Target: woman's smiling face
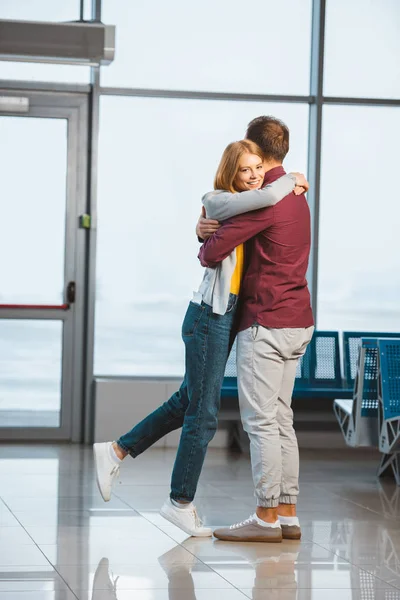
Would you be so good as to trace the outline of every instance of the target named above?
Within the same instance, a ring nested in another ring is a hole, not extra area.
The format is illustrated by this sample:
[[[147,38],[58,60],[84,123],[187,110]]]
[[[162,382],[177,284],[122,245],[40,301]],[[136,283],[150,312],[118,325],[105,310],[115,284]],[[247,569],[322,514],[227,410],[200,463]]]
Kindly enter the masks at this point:
[[[238,173],[235,178],[234,183],[235,188],[241,191],[245,191],[253,189],[260,189],[263,183],[265,172],[262,159],[257,155],[246,152],[240,157]]]

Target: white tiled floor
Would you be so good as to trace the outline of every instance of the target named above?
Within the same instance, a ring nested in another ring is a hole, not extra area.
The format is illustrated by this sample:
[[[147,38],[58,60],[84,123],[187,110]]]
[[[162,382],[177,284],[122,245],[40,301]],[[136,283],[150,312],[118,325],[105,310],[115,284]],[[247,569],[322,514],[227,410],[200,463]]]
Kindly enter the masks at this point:
[[[245,600],[400,600],[400,491],[391,480],[378,481],[375,477],[377,455],[348,450],[303,451],[301,463],[301,491],[299,510],[303,531],[303,541],[278,544],[234,544],[208,539],[189,538],[159,516],[158,510],[167,495],[174,451],[158,449],[150,451],[135,460],[128,458],[123,465],[112,501],[106,505],[98,495],[94,475],[91,448],[68,445],[1,445],[0,453],[0,600]],[[213,448],[208,454],[196,501],[204,520],[213,527],[244,519],[254,510],[249,458]]]

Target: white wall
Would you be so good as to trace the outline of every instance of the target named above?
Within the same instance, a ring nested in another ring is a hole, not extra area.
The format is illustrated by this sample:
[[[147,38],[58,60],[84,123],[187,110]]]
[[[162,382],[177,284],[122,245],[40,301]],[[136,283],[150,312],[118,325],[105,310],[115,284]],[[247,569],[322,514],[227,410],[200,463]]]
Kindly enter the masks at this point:
[[[115,440],[167,400],[180,386],[181,380],[177,379],[131,378],[120,379],[116,378],[96,378],[94,391],[95,401],[95,417],[94,440],[96,442]],[[338,427],[332,431],[298,431],[297,435],[300,448],[305,449],[332,448],[341,449],[346,447],[343,438]],[[215,448],[228,448],[228,422],[224,421],[219,424],[217,433],[208,447]],[[157,448],[177,448],[180,436],[180,429],[167,435],[153,446]],[[303,421],[308,418],[305,413],[297,414],[297,422]]]
[[[181,383],[180,379],[144,379],[136,378],[118,379],[96,378],[95,383],[95,417],[94,440],[96,442],[115,440],[123,434],[158,407],[178,389]],[[176,448],[179,442],[180,429],[169,434],[157,442],[153,447],[164,448]],[[222,423],[209,447],[225,448],[228,443],[226,424]]]

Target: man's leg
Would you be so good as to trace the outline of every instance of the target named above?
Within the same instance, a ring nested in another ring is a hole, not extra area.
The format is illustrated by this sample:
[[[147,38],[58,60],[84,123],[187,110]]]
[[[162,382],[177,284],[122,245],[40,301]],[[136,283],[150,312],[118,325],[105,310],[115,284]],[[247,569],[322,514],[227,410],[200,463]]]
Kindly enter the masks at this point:
[[[313,328],[269,329],[259,326],[239,334],[238,358],[239,397],[243,422],[251,440],[253,476],[255,484],[258,507],[275,508],[279,503],[296,504],[298,492],[298,472],[299,466],[297,441],[293,425],[293,415],[291,403],[298,359],[303,355],[312,336]]]
[[[278,509],[278,515],[281,526],[283,539],[294,539],[299,540],[301,537],[301,531],[296,512],[296,507],[299,490],[298,479],[299,481],[299,456],[297,439],[293,425],[293,411],[291,407],[292,396],[295,380],[298,359],[290,359],[285,361],[284,372],[281,389],[279,393],[277,417],[281,444],[282,469],[281,490]]]
[[[282,463],[282,470],[281,493],[278,512],[282,527],[284,538],[300,539],[301,535],[300,525],[296,516],[296,507],[299,490],[299,456],[297,439],[293,424],[293,412],[291,405],[298,361],[305,352],[308,344],[311,339],[314,328],[310,328],[288,331],[292,338],[288,353],[290,357],[285,362],[284,373],[279,398],[277,417],[281,441]]]
[[[239,399],[242,424],[250,439],[251,460],[257,507],[275,508],[279,505],[281,478],[281,444],[277,416],[279,397],[284,371],[284,360],[279,345],[279,339],[275,340],[272,331],[261,326],[255,326],[239,333],[238,338],[237,361]]]
[[[282,385],[279,393],[277,417],[281,442],[282,464],[282,476],[281,485],[280,504],[289,505],[296,505],[299,491],[298,483],[299,467],[299,456],[297,439],[293,425],[293,411],[291,407],[293,389],[294,387],[298,358],[285,361]]]
[[[242,423],[250,439],[251,462],[257,503],[256,511],[249,519],[226,528],[215,530],[214,534],[218,539],[230,541],[282,542],[282,532],[278,516],[278,507],[280,496],[281,472],[281,452],[279,428],[277,420],[278,398],[284,371],[284,360],[280,346],[281,336],[275,336],[273,331],[260,326],[254,326],[238,334],[237,361],[239,400]]]
[[[233,541],[255,541],[278,542],[283,538],[278,515],[278,506],[282,506],[281,502],[296,502],[298,491],[298,450],[293,428],[293,417],[290,406],[296,371],[297,360],[304,352],[311,336],[309,331],[304,329],[269,329],[259,326],[255,326],[238,334],[238,358],[239,398],[243,425],[250,438],[251,459],[257,504],[256,512],[251,518],[228,529],[215,530],[214,534],[217,538]],[[285,537],[291,537],[291,527]],[[286,482],[282,488],[283,477]]]

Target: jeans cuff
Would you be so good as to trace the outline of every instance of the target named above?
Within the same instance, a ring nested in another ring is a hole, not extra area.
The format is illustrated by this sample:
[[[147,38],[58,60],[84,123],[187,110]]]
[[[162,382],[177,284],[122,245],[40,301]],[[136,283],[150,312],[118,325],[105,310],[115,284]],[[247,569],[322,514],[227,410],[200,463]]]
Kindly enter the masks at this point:
[[[170,499],[176,501],[174,502],[178,502],[191,503],[192,502],[194,498],[193,497],[191,498],[183,497],[182,495],[178,495],[170,493]]]
[[[136,458],[137,454],[135,453],[133,449],[129,448],[125,445],[119,440],[117,440],[116,443],[124,452],[126,452],[134,458]]]
[[[274,508],[278,507],[279,503],[279,499],[271,498],[268,499],[262,498],[257,497],[257,506],[259,507],[270,508]]]
[[[280,504],[297,504],[297,496],[294,496],[286,494],[282,494],[279,500]]]

